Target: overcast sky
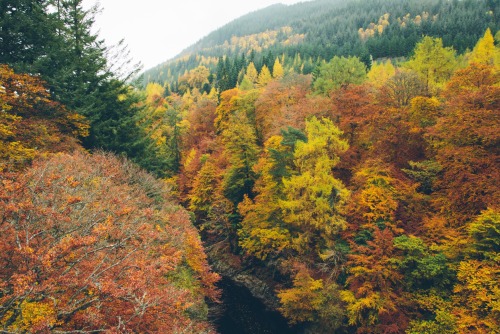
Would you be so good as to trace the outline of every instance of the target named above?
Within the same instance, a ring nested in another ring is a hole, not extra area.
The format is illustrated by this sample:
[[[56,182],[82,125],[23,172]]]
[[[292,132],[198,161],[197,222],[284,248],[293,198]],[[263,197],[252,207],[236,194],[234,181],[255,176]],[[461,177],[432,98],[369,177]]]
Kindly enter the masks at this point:
[[[102,11],[96,18],[96,26],[100,31],[100,36],[106,40],[108,44],[113,44],[124,38],[135,61],[141,61],[145,69],[150,68],[179,54],[182,50],[196,42],[214,30],[243,15],[276,3],[291,4],[306,1],[294,0],[172,0],[143,0],[135,1],[113,0],[99,0]],[[84,4],[89,7],[97,2],[95,0],[84,0]]]

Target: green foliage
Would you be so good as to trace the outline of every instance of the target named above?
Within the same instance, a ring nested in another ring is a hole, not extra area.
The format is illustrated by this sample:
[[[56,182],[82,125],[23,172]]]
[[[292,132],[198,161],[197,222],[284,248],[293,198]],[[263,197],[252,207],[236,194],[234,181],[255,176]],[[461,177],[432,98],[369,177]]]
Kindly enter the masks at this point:
[[[403,171],[416,181],[419,182],[419,186],[418,190],[425,194],[431,194],[434,190],[434,182],[438,179],[438,175],[442,168],[436,161],[428,160],[424,161],[418,162],[409,161],[410,169],[403,169]]]
[[[313,88],[316,93],[324,95],[328,95],[332,91],[340,88],[344,88],[351,84],[361,84],[366,78],[366,66],[356,57],[347,57],[349,58],[335,56],[330,62],[323,64],[319,67],[318,74],[313,83]]]
[[[446,258],[442,253],[435,253],[430,250],[419,237],[403,235],[394,239],[394,247],[402,251],[403,258],[396,261],[405,276],[405,280],[408,285],[408,290],[413,291],[420,289],[429,289],[434,288],[443,291],[449,289],[454,280],[454,274],[450,267]]]
[[[489,209],[480,214],[468,227],[469,235],[472,239],[472,243],[470,246],[470,252],[474,257],[483,258],[495,261],[499,259],[500,249],[500,214],[497,210]]]
[[[248,119],[245,114],[241,112],[230,117],[228,128],[222,134],[226,149],[229,155],[231,166],[226,172],[224,183],[224,193],[227,198],[232,201],[235,205],[243,200],[244,194],[251,194],[256,175],[252,167],[257,161],[258,148],[256,144],[256,137],[254,128],[249,123]]]
[[[458,331],[456,323],[456,318],[451,314],[447,312],[443,311],[437,311],[436,315],[434,320],[412,321],[406,331],[407,334],[456,334]]]
[[[302,131],[288,126],[287,130],[281,129],[281,146],[279,150],[273,147],[269,147],[270,158],[273,162],[272,168],[269,172],[273,177],[275,181],[281,184],[283,177],[289,177],[293,172],[292,168],[293,164],[293,159],[296,143],[300,141],[303,142],[307,142],[307,136]]]
[[[438,38],[434,38],[426,36],[415,47],[414,54],[407,64],[407,67],[417,72],[425,83],[428,92],[435,92],[435,87],[439,88],[443,86],[443,84],[449,80],[452,74],[457,67],[457,62],[455,58],[455,50],[450,47],[443,47],[442,39]]]
[[[473,48],[477,41],[489,26],[494,32],[500,29],[498,18],[499,6],[497,2],[468,0],[462,1],[449,1],[429,0],[402,2],[398,0],[387,0],[345,1],[336,0],[332,1],[307,1],[290,6],[280,5],[271,6],[244,16],[218,29],[188,48],[175,59],[157,66],[145,72],[144,85],[150,82],[156,82],[174,84],[185,72],[202,65],[206,66],[221,79],[217,59],[223,55],[233,59],[239,58],[243,53],[259,70],[264,64],[271,70],[276,58],[269,59],[268,54],[280,55],[280,62],[286,72],[290,69],[302,74],[310,74],[318,63],[318,59],[328,60],[336,56],[357,56],[370,68],[371,59],[377,60],[387,58],[408,57],[423,35],[442,38],[444,46],[453,46],[457,51],[462,53]],[[389,13],[389,18],[384,18],[384,29],[367,40],[361,38],[358,31],[367,28],[372,22],[376,22]],[[246,69],[246,65],[236,67],[236,73]],[[222,91],[236,86],[224,86]]]

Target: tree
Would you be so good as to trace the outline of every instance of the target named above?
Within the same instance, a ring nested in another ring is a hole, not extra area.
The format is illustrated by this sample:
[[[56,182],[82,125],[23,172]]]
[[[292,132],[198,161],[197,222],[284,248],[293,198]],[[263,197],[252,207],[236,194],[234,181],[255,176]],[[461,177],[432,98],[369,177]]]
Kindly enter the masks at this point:
[[[369,72],[367,73],[367,77],[369,82],[376,87],[380,87],[384,85],[390,78],[396,74],[396,70],[390,60],[386,60],[388,61],[382,63],[374,62],[371,67]]]
[[[203,319],[206,315],[205,296],[217,299],[218,293],[214,286],[219,276],[210,271],[201,243],[187,213],[169,200],[166,186],[130,163],[121,161],[109,154],[60,154],[45,161],[37,162],[23,174],[10,177],[2,176],[0,191],[0,228],[6,236],[0,246],[0,262],[2,269],[0,280],[0,329],[11,332],[96,331],[117,332],[121,331],[174,333],[186,328],[195,333],[211,331],[210,326]]]
[[[454,307],[453,311],[457,315],[459,330],[466,332],[477,332],[482,333],[494,332],[500,325],[500,309],[498,302],[500,295],[499,283],[500,277],[500,268],[498,260],[500,248],[500,216],[498,211],[494,209],[489,209],[484,211],[467,226],[469,237],[469,241],[465,259],[459,263],[457,275],[458,281],[454,288],[455,295],[453,297]]]
[[[215,197],[216,190],[218,186],[218,179],[216,167],[211,161],[206,161],[198,172],[193,181],[192,190],[189,196],[190,203],[189,208],[191,210],[197,215],[197,222],[207,218],[210,214],[213,200]]]
[[[0,64],[8,64],[17,71],[33,73],[40,73],[39,66],[43,61],[52,51],[52,47],[61,43],[61,38],[56,34],[58,26],[55,16],[49,14],[49,1],[41,0],[36,1],[16,0],[6,0],[1,2],[0,7],[0,25],[2,29],[0,32]]]
[[[443,43],[441,38],[434,38],[427,36],[415,46],[414,54],[407,64],[407,67],[418,73],[426,85],[426,91],[431,94],[435,93],[437,88],[442,88],[444,83],[448,81],[457,67],[457,62],[455,58],[455,50],[450,47],[443,47]]]
[[[343,215],[343,209],[349,193],[342,183],[332,175],[332,169],[339,161],[339,155],[348,149],[348,143],[341,139],[341,132],[329,119],[318,120],[313,116],[306,124],[307,143],[300,141],[295,145],[294,162],[297,174],[283,180],[283,187],[284,199],[279,202],[284,216],[284,221],[299,231],[294,237],[295,248],[300,252],[310,251],[311,247],[318,250],[328,246],[333,247],[330,243],[332,237],[345,228],[346,224]]]
[[[441,253],[434,253],[419,237],[403,235],[398,237],[394,238],[394,247],[402,251],[403,254],[402,259],[395,260],[401,271],[404,275],[405,284],[408,291],[415,291],[420,289],[425,290],[436,289],[442,293],[450,291],[455,278],[455,274],[451,268],[445,256]]]
[[[236,110],[236,104],[237,98],[239,94],[239,88],[235,88],[222,92],[220,96],[220,101],[216,109],[216,117],[214,121],[215,128],[217,134],[220,134],[228,128],[230,115]]]
[[[144,147],[140,142],[140,131],[135,124],[137,96],[130,94],[130,87],[124,82],[137,71],[136,67],[127,70],[126,50],[119,44],[116,48],[108,48],[93,30],[94,17],[98,10],[97,5],[87,10],[83,8],[83,0],[34,1],[29,3],[23,0],[2,2],[2,27],[12,28],[12,32],[2,29],[2,42],[14,43],[1,49],[10,52],[2,60],[11,64],[17,69],[31,73],[39,73],[47,84],[52,100],[62,103],[66,108],[85,117],[90,123],[90,134],[82,143],[89,149],[102,148],[122,154],[126,154],[135,159],[140,155],[145,156]]]
[[[224,184],[224,194],[235,206],[243,200],[244,196],[252,193],[253,186],[256,176],[253,167],[257,160],[257,155],[259,151],[256,141],[255,129],[249,123],[248,119],[244,113],[240,112],[235,115],[231,116],[229,120],[229,127],[222,133],[225,149],[229,156],[229,167],[226,173]]]
[[[273,78],[277,79],[281,79],[283,77],[284,73],[283,67],[280,62],[278,57],[277,57],[273,66],[273,70],[272,74]]]
[[[314,114],[315,110],[324,107],[318,103],[307,103],[310,101],[306,98],[310,85],[310,81],[307,77],[300,75],[289,75],[280,81],[274,80],[267,85],[260,93],[255,103],[255,116],[256,128],[259,142],[263,143],[270,137],[274,135],[279,135],[281,130],[289,126],[300,128],[304,127],[304,120],[307,115]]]
[[[282,305],[280,311],[293,323],[308,321],[313,321],[317,320],[317,314],[323,305],[324,301],[321,292],[323,289],[323,281],[312,278],[305,268],[301,268],[295,276],[293,282],[293,288],[279,291],[278,296]]]
[[[344,88],[351,84],[361,84],[366,78],[366,66],[356,57],[347,57],[349,58],[335,56],[330,62],[321,65],[318,69],[318,75],[313,84],[313,89],[317,94],[328,95],[332,91],[340,88]]]
[[[256,84],[258,79],[258,73],[253,62],[250,62],[247,67],[245,75],[249,82],[253,84]]]
[[[499,50],[495,47],[494,43],[494,39],[490,29],[488,28],[485,33],[483,37],[478,41],[471,54],[469,60],[470,63],[475,63],[487,65],[496,65],[494,64],[500,65],[500,63],[496,62],[498,59]]]
[[[272,77],[271,73],[266,65],[265,65],[262,67],[257,80],[257,86],[260,87],[265,87],[271,80],[272,82]]]
[[[438,118],[436,125],[429,129],[428,137],[432,145],[436,150],[436,160],[443,168],[441,176],[436,182],[437,194],[434,203],[438,209],[445,213],[455,226],[460,226],[494,203],[498,202],[499,195],[497,183],[498,177],[498,170],[495,166],[499,155],[497,149],[499,138],[496,128],[500,125],[496,113],[500,105],[500,91],[498,84],[500,77],[494,67],[486,65],[472,63],[467,68],[457,71],[451,80],[444,93],[448,101],[442,117]]]
[[[391,77],[381,89],[381,99],[388,104],[397,107],[404,107],[409,105],[412,99],[418,96],[424,95],[426,91],[425,83],[416,72],[403,69],[398,69],[395,75]]]
[[[40,78],[24,74],[16,74],[12,69],[5,65],[0,65],[0,85],[2,89],[0,93],[0,171],[5,168],[16,169],[26,166],[36,155],[49,152],[70,151],[80,148],[79,140],[88,135],[88,123],[83,116],[70,112],[62,105],[52,100],[44,82]]]
[[[280,136],[274,136],[266,141],[264,153],[254,168],[255,173],[260,176],[255,183],[253,190],[255,197],[251,200],[247,195],[244,199],[238,206],[238,209],[243,218],[241,224],[241,228],[238,232],[239,238],[239,244],[246,254],[254,256],[262,260],[278,256],[291,246],[291,240],[290,233],[286,225],[283,221],[279,200],[283,197],[282,190],[283,186],[281,181],[282,173],[275,175],[276,169],[281,168],[280,164],[287,165],[280,159],[276,159],[277,155],[281,156],[292,149],[282,144],[284,138]]]
[[[376,227],[373,233],[373,239],[366,242],[366,245],[353,245],[352,252],[348,257],[349,276],[347,280],[349,290],[341,291],[341,298],[347,304],[346,308],[349,324],[368,332],[402,332],[406,328],[408,320],[398,305],[398,298],[401,287],[400,283],[402,278],[393,262],[394,250],[393,242],[394,234],[390,228],[382,229]]]

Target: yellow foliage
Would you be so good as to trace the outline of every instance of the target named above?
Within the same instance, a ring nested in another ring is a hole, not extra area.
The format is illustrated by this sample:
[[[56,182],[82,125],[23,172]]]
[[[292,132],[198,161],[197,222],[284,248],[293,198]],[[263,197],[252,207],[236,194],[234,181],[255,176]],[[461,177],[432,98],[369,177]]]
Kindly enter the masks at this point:
[[[488,28],[485,33],[483,37],[478,41],[472,52],[470,56],[470,63],[475,63],[487,65],[494,65],[496,60],[498,60],[498,56],[499,50],[496,49],[494,43],[494,39],[490,29]]]
[[[269,69],[265,64],[262,68],[257,80],[257,86],[259,87],[263,87],[267,85],[271,80],[272,82],[272,76]]]
[[[371,224],[379,222],[393,221],[395,212],[398,206],[398,202],[393,198],[393,194],[386,189],[371,185],[371,186],[363,190],[360,197],[360,204],[367,209],[363,215],[367,220]]]
[[[383,311],[383,301],[378,292],[373,292],[365,297],[357,298],[352,291],[345,290],[340,292],[341,299],[347,304],[347,311],[348,321],[350,325],[358,325],[371,326],[377,323],[378,319],[378,315],[380,311]]]
[[[382,63],[374,62],[370,70],[367,75],[369,82],[376,87],[382,87],[391,77],[395,75],[396,72],[394,67],[390,60],[385,61],[387,62]]]
[[[18,332],[22,332],[26,331],[35,332],[50,328],[58,323],[56,313],[53,305],[48,302],[35,302],[23,301],[20,306],[21,314],[16,319],[9,329]]]
[[[248,80],[253,84],[257,83],[258,75],[258,73],[253,62],[250,62],[246,70],[246,74],[245,74]]]
[[[157,104],[158,100],[160,100],[163,96],[165,92],[165,88],[160,85],[156,83],[149,83],[146,87],[146,94],[147,98],[146,99],[147,103],[153,105]]]
[[[293,281],[293,288],[281,290],[277,293],[281,304],[280,311],[293,323],[305,321],[314,321],[317,317],[317,312],[320,311],[324,302],[324,297],[322,293],[323,287],[323,279],[316,280],[312,278],[306,270],[300,270],[296,275]]]
[[[496,263],[489,263],[485,261],[469,260],[460,263],[457,275],[459,282],[454,288],[454,301],[455,307],[454,311],[458,317],[458,325],[461,332],[492,333],[500,327],[500,266]]]
[[[279,60],[279,58],[276,58],[273,68],[273,72],[272,74],[273,78],[278,79],[282,78],[284,74],[283,66],[281,64]]]

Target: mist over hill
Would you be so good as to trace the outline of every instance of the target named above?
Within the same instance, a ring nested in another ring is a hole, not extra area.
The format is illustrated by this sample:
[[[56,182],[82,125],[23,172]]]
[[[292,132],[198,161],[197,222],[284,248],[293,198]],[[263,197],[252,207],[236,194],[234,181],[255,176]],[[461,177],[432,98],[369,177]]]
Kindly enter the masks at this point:
[[[188,47],[176,57],[144,72],[144,83],[152,82],[173,85],[185,72],[202,65],[214,72],[221,57],[233,59],[245,57],[239,61],[245,63],[254,62],[258,70],[264,65],[272,65],[276,57],[280,56],[284,58],[286,67],[296,66],[295,70],[306,74],[312,72],[319,60],[329,60],[334,56],[357,56],[369,65],[372,59],[402,57],[408,56],[422,36],[441,37],[445,46],[452,46],[460,53],[472,48],[477,40],[489,26],[494,31],[498,30],[499,24],[500,2],[492,0],[466,0],[462,1],[436,0],[409,1],[389,0],[347,0],[319,0],[289,5],[277,4],[245,15],[208,34],[198,42]]]

